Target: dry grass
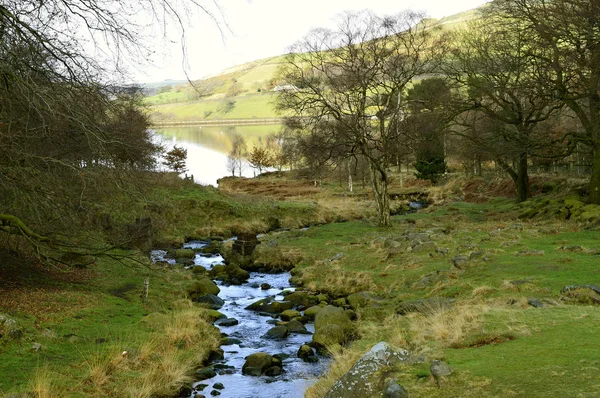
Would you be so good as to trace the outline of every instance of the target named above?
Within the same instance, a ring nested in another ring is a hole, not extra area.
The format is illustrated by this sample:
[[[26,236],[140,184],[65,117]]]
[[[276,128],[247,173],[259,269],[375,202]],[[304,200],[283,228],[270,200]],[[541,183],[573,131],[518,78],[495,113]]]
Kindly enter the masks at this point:
[[[491,309],[488,305],[480,303],[460,303],[451,308],[446,308],[442,306],[436,307],[432,307],[422,313],[414,313],[407,316],[411,322],[409,328],[411,335],[411,342],[416,345],[424,345],[431,341],[435,341],[446,347],[450,346],[464,339],[467,335],[479,332],[483,321],[482,316]]]
[[[356,271],[355,272],[344,270],[341,266],[332,263],[326,264],[320,262],[302,270],[301,278],[308,290],[318,291],[319,290],[326,291],[335,296],[345,296],[363,291],[371,291],[375,289],[375,285],[370,272]],[[314,281],[319,280],[318,286]]]
[[[498,291],[498,289],[489,286],[483,285],[485,286],[480,286],[474,289],[472,293],[473,296],[486,296],[494,293]]]
[[[30,381],[28,387],[29,396],[33,396],[35,398],[55,398],[61,395],[55,392],[53,386],[53,379],[54,375],[47,366],[43,366],[36,369],[31,380]]]
[[[335,382],[345,374],[364,353],[363,350],[356,348],[352,348],[348,349],[336,351],[332,355],[332,362],[326,374],[320,377],[318,381],[306,391],[304,397],[307,398],[321,398],[329,391]]]
[[[189,373],[204,361],[212,350],[218,347],[220,339],[219,333],[210,323],[203,309],[186,300],[173,303],[174,311],[170,314],[151,314],[149,323],[156,331],[146,340],[139,342],[134,351],[122,356],[122,345],[114,344],[104,352],[91,355],[84,361],[88,369],[87,385],[99,396],[118,395],[132,397],[166,396],[178,391],[185,383],[192,381]]]
[[[257,246],[253,254],[254,260],[256,263],[263,264],[269,268],[275,267],[277,268],[289,270],[298,264],[303,258],[300,250],[286,247],[275,246],[271,247],[267,244],[262,244]]]

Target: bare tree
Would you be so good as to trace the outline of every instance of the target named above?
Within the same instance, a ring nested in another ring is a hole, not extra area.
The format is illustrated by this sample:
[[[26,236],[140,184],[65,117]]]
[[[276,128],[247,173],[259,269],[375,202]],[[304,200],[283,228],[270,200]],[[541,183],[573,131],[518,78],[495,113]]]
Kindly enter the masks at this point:
[[[235,133],[232,138],[232,148],[228,155],[228,170],[232,172],[232,176],[235,176],[235,172],[237,169],[239,177],[242,177],[242,173],[243,171],[245,158],[247,155],[247,145],[245,139],[239,134]]]
[[[329,156],[338,155],[345,157],[361,155],[367,159],[371,168],[373,193],[377,204],[379,225],[390,226],[390,219],[388,189],[388,166],[392,157],[386,149],[397,138],[398,130],[394,121],[400,118],[401,112],[399,97],[414,77],[433,71],[437,65],[440,53],[443,49],[441,36],[428,26],[422,15],[411,12],[406,12],[395,17],[379,17],[367,12],[358,14],[348,13],[339,16],[336,30],[320,29],[314,30],[301,41],[292,47],[279,73],[279,80],[285,82],[291,89],[281,91],[277,101],[277,109],[291,111],[288,125],[310,134],[322,136],[323,149]]]

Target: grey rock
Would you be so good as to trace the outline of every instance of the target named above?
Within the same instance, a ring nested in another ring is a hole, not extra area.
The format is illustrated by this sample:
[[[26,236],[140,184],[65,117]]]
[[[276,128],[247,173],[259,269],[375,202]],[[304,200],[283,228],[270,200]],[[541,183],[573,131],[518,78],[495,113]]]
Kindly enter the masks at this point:
[[[223,300],[217,296],[213,294],[205,294],[207,295],[200,296],[193,299],[194,302],[203,303],[209,304],[211,309],[217,310],[221,308],[224,304]]]
[[[430,237],[429,234],[425,233],[409,233],[407,234],[406,235],[406,239],[415,243],[422,242],[430,241]]]
[[[237,319],[233,318],[228,318],[226,319],[222,319],[218,320],[215,324],[218,326],[228,327],[238,325],[239,323],[239,321]]]
[[[560,250],[564,251],[573,252],[582,252],[586,250],[581,246],[577,245],[571,245],[569,246],[564,246],[560,247]]]
[[[393,380],[389,380],[385,385],[383,394],[383,398],[408,398],[409,396],[407,391]]]
[[[413,363],[408,352],[404,350],[396,350],[391,347],[385,342],[380,342],[358,360],[346,374],[336,381],[330,390],[325,394],[324,398],[360,398],[377,396],[378,392],[378,381],[379,375],[384,369],[401,364],[411,364]]]
[[[204,380],[215,377],[217,375],[214,369],[210,367],[206,367],[196,371],[194,375],[197,381],[198,380]]]
[[[435,250],[437,254],[444,256],[445,255],[449,254],[450,251],[449,248],[447,248],[437,247]]]
[[[471,252],[469,256],[469,259],[472,260],[480,259],[480,258],[484,257],[485,253],[486,252],[480,251],[474,251],[476,252]]]
[[[543,302],[538,299],[534,298],[529,298],[528,300],[528,304],[535,308],[543,308],[546,306]]]
[[[428,241],[424,242],[418,243],[412,246],[412,251],[417,253],[426,252],[431,252],[435,251],[437,247],[436,246],[434,242]]]
[[[520,256],[543,256],[545,255],[545,251],[543,250],[534,250],[526,249],[528,250],[523,250],[518,252],[517,255]]]
[[[469,262],[469,257],[465,256],[457,256],[452,259],[452,262],[455,268],[456,267],[458,269],[464,269],[465,267]]]
[[[215,383],[213,386],[214,390],[215,389],[221,390],[225,388],[223,384],[221,383]]]
[[[453,373],[453,369],[449,365],[442,361],[437,360],[433,360],[430,366],[430,371],[435,380],[439,388],[440,386],[440,378],[448,376]]]
[[[578,289],[582,289],[586,288],[591,290],[598,294],[600,294],[600,286],[591,284],[586,284],[584,285],[568,285],[564,287],[561,289],[561,293],[565,293],[569,291]]]
[[[234,338],[228,337],[223,339],[222,340],[221,345],[225,346],[237,344],[241,344],[242,342],[241,340]]]
[[[332,257],[328,259],[324,260],[324,263],[327,263],[335,261],[340,259],[345,255],[343,254],[345,253],[342,252],[338,253]]]
[[[31,348],[31,351],[36,352],[37,352],[41,351],[43,347],[42,346],[40,343],[34,343]]]

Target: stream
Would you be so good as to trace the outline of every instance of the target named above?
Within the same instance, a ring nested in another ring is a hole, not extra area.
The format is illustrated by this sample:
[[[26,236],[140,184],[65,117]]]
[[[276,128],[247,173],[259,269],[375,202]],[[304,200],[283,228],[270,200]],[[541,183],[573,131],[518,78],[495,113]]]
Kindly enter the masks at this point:
[[[289,283],[290,273],[270,274],[251,272],[249,280],[240,286],[225,285],[221,282],[216,282],[221,290],[218,296],[226,302],[219,311],[228,317],[237,319],[239,323],[233,326],[219,326],[220,330],[231,338],[238,339],[242,343],[220,346],[224,351],[224,359],[211,362],[218,376],[194,383],[195,390],[191,397],[198,393],[207,396],[214,394],[224,398],[255,398],[259,397],[278,398],[302,398],[306,389],[328,368],[328,360],[320,355],[318,363],[308,363],[297,357],[297,352],[300,346],[311,341],[314,325],[310,323],[305,325],[310,334],[291,334],[281,341],[262,338],[279,320],[277,316],[266,316],[245,308],[257,300],[270,296],[279,301],[284,300],[283,290],[292,291],[296,290]],[[284,372],[278,376],[248,376],[241,373],[247,356],[257,352],[265,352],[271,355],[282,354]],[[209,269],[215,265],[225,263],[221,255],[209,255],[197,253],[194,259],[194,266],[200,266]],[[185,244],[183,248],[198,249],[207,246],[208,242],[195,241]],[[164,257],[165,252],[157,251],[152,253],[153,259],[174,263],[174,261]],[[270,285],[270,289],[262,290],[260,286],[265,283]],[[214,389],[220,384],[224,385],[223,389]]]

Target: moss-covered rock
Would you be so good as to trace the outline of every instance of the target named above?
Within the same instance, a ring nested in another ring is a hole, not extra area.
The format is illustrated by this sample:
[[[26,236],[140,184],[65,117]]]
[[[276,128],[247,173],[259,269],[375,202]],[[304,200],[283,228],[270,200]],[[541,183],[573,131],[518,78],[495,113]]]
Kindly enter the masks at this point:
[[[257,376],[264,374],[267,369],[273,366],[273,358],[270,354],[262,352],[258,352],[248,356],[242,368],[242,372],[244,375]]]
[[[347,296],[347,300],[350,306],[355,309],[368,306],[372,303],[373,299],[369,292],[364,292],[355,293]]]
[[[293,319],[301,316],[301,313],[298,311],[291,309],[287,310],[286,310],[281,313],[281,319],[285,321],[289,321]]]
[[[286,301],[292,302],[295,306],[302,305],[308,307],[318,304],[320,300],[315,296],[302,291],[298,291],[290,294],[286,296]]]
[[[316,305],[306,309],[304,312],[304,316],[311,318],[315,318],[318,312],[324,308],[324,306]]]
[[[314,344],[326,348],[338,344],[343,345],[351,341],[355,336],[355,328],[353,324],[341,308],[328,305],[320,310],[316,315],[315,320],[315,332],[312,339]]]
[[[203,296],[207,294],[218,295],[220,291],[219,287],[208,277],[199,277],[187,291],[189,297],[193,300],[199,296]]]

